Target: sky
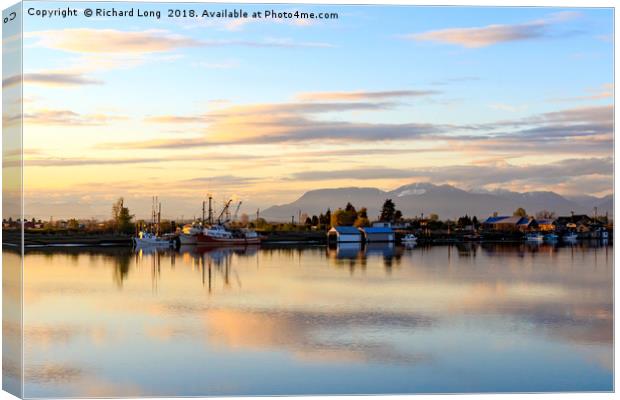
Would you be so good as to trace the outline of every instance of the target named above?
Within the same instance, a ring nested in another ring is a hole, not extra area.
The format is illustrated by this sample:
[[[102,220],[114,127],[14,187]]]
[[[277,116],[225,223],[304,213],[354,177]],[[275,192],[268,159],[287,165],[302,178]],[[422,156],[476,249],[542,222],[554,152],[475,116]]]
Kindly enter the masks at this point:
[[[210,193],[219,208],[228,197],[243,202],[241,211],[254,216],[256,209],[291,202],[310,189],[358,186],[391,190],[405,184],[424,181],[474,190],[554,191],[566,195],[606,195],[613,192],[613,9],[290,5],[208,5],[208,11],[227,9],[337,12],[337,20],[167,18],[166,4],[72,3],[81,16],[64,19],[24,15],[24,179],[27,215],[42,218],[109,218],[112,201],[121,196],[138,218],[150,215],[151,196],[160,196],[164,218],[198,217],[203,199]],[[83,17],[83,8],[161,10],[162,18]],[[56,9],[60,3],[28,2],[38,9]],[[204,10],[204,5],[176,4],[174,8]],[[8,89],[15,83],[5,75],[3,86]]]

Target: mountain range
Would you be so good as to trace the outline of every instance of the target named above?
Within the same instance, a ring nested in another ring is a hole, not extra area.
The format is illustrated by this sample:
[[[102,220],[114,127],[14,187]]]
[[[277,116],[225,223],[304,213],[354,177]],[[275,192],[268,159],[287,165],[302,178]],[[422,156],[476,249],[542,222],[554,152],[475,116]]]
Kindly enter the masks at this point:
[[[496,212],[500,215],[511,215],[517,208],[522,207],[531,215],[543,210],[553,211],[556,216],[570,215],[571,211],[580,214],[593,214],[596,206],[599,215],[613,215],[613,194],[603,197],[587,196],[563,196],[550,191],[516,192],[504,190],[465,190],[449,185],[437,185],[429,183],[412,183],[388,192],[376,188],[362,187],[350,187],[330,189],[321,189],[309,191],[291,203],[269,207],[262,212],[261,216],[269,220],[280,221],[289,221],[293,215],[296,219],[300,211],[309,215],[318,215],[330,208],[332,211],[345,206],[349,201],[357,208],[366,207],[371,221],[379,215],[381,206],[386,199],[392,199],[405,218],[436,213],[442,219],[454,219],[466,214],[483,219]]]

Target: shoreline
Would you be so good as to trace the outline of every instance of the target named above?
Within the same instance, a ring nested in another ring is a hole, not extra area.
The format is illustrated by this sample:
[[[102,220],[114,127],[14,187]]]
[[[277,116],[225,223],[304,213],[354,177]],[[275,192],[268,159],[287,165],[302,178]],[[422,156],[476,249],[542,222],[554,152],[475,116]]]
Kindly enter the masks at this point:
[[[74,235],[24,234],[24,249],[59,248],[77,248],[81,247],[88,248],[132,248],[133,244],[131,236],[106,234],[102,235]],[[322,234],[318,235],[314,231],[309,235],[304,235],[299,232],[294,232],[290,235],[285,232],[278,232],[264,238],[258,246],[298,246],[302,245],[313,246],[331,246],[338,245],[338,243],[328,241],[326,235]],[[483,238],[446,237],[442,235],[441,237],[419,237],[416,243],[417,246],[439,245],[460,245],[472,243],[485,244],[543,244],[529,242],[524,239],[512,236]],[[8,235],[3,231],[3,247],[16,250],[21,246],[19,234]],[[405,246],[400,240],[389,242],[369,242],[339,243],[343,244],[359,244],[364,246],[373,245],[386,245]],[[601,241],[601,239],[582,238],[581,242]],[[563,240],[554,243],[544,242],[544,244],[564,244]],[[613,239],[609,238],[608,243],[613,246]],[[187,245],[183,247],[202,247],[193,245]]]

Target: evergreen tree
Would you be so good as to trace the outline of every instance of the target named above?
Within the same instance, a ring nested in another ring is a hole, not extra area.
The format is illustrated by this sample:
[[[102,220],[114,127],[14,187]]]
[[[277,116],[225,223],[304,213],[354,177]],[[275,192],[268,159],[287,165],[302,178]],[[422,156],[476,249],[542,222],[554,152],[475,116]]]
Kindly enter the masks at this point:
[[[394,202],[390,199],[386,199],[382,207],[381,213],[379,217],[380,222],[381,221],[388,222],[392,222],[394,219],[395,213],[396,211]]]

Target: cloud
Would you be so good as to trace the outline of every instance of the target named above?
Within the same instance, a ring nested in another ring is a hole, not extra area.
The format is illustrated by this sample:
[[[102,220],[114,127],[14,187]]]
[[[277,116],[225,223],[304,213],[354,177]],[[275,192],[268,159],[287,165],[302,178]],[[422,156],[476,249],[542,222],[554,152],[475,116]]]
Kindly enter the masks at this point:
[[[300,102],[244,105],[221,108],[204,114],[179,116],[170,115],[147,117],[146,122],[165,124],[204,124],[204,137],[140,142],[126,144],[134,148],[177,148],[203,146],[219,144],[275,143],[321,140],[338,141],[353,139],[362,141],[387,140],[414,138],[426,134],[436,133],[453,127],[422,123],[391,124],[375,123],[362,123],[326,120],[322,117],[335,113],[350,111],[380,111],[392,109],[397,105],[391,102],[361,101],[357,102]]]
[[[176,156],[143,157],[139,158],[134,157],[124,158],[74,158],[52,157],[27,157],[23,163],[29,167],[37,166],[42,167],[60,167],[83,166],[117,165],[136,164],[150,164],[186,161],[216,160],[223,161],[254,160],[266,158],[264,156],[240,154],[205,153],[207,154],[189,155],[185,154]],[[3,164],[6,166],[10,166],[14,164]]]
[[[38,38],[37,46],[78,53],[139,53],[137,54],[164,52],[179,48],[200,46],[200,42],[191,38],[161,30],[125,31],[110,29],[75,28],[71,29],[52,30],[29,32],[25,34],[26,38]]]
[[[588,94],[581,96],[570,97],[551,99],[554,101],[561,101],[559,102],[568,101],[596,100],[613,99],[614,93],[614,87],[613,83],[607,83],[595,88],[591,88],[587,90]]]
[[[197,40],[190,37],[163,30],[128,31],[109,29],[76,28],[72,29],[50,30],[29,32],[25,34],[26,38],[37,38],[36,46],[76,53],[85,54],[146,54],[168,52],[180,48],[226,46],[272,47],[292,48],[299,47],[334,47],[330,44],[318,42],[299,42],[286,38],[268,38],[262,41],[248,40]]]
[[[550,35],[549,28],[553,25],[577,17],[578,13],[568,12],[563,12],[554,14],[547,18],[519,24],[508,25],[496,24],[481,27],[461,28],[451,28],[424,32],[415,34],[405,35],[404,38],[412,40],[423,41],[428,41],[440,43],[457,45],[467,48],[481,48],[501,43],[528,40],[546,37]]]
[[[431,90],[395,90],[391,91],[364,91],[342,92],[317,92],[301,93],[296,96],[296,99],[303,101],[346,101],[381,99],[409,97],[416,97],[433,95],[441,93],[439,91]]]
[[[27,123],[47,125],[89,126],[106,125],[113,122],[127,119],[125,116],[116,116],[101,114],[92,114],[84,115],[68,110],[49,110],[45,109],[24,114],[24,122]]]
[[[89,85],[102,84],[102,81],[87,77],[81,73],[63,72],[38,72],[36,73],[27,73],[23,74],[23,83],[46,86],[55,86],[59,87]],[[18,84],[22,82],[22,76],[16,75],[7,78],[3,80],[3,87],[9,87]]]
[[[608,124],[611,128],[613,121],[613,106],[609,105],[599,106],[582,107],[563,110],[545,113],[534,119],[535,121],[550,122],[582,123],[586,122],[590,123],[594,122]]]
[[[265,144],[313,142],[345,143],[354,140],[360,142],[381,142],[420,139],[436,141],[435,150],[442,151],[459,149],[463,151],[490,153],[523,153],[574,152],[571,147],[578,145],[583,151],[608,152],[613,135],[613,111],[611,106],[574,108],[534,115],[519,119],[505,120],[482,124],[455,125],[420,122],[396,123],[377,122],[373,123],[342,120],[343,112],[392,110],[400,103],[368,100],[369,101],[299,102],[254,104],[223,107],[203,114],[149,116],[144,121],[155,124],[193,125],[203,133],[201,137],[184,137],[121,143],[103,143],[98,148],[117,149],[176,149],[222,145]],[[388,93],[392,92],[363,92],[371,93]]]
[[[250,184],[255,183],[261,180],[261,178],[250,177],[244,176],[243,177],[230,175],[222,175],[218,176],[212,176],[193,178],[184,181],[191,184],[199,184],[202,188],[205,184],[214,187],[220,187],[227,186],[225,187],[244,186]]]
[[[380,167],[371,167],[338,170],[318,171],[305,171],[292,174],[286,179],[291,180],[318,181],[325,180],[368,180],[391,179],[410,178],[415,177],[415,173],[410,169],[404,169]]]
[[[50,73],[28,73],[24,74],[24,83],[29,83],[53,86],[63,86],[84,85],[101,84],[102,81],[87,77],[78,73],[48,72]]]
[[[506,141],[521,140],[524,147],[533,144],[537,145],[543,142],[551,143],[556,146],[560,146],[568,140],[576,140],[580,142],[571,144],[588,146],[587,141],[608,141],[613,138],[613,105],[601,106],[582,107],[549,112],[535,115],[524,118],[513,120],[498,121],[493,123],[479,125],[475,128],[481,131],[490,131],[487,139],[495,141]]]
[[[312,171],[297,172],[289,175],[288,180],[320,181],[327,180],[370,180],[393,179],[423,179],[437,184],[446,183],[466,187],[480,188],[488,185],[509,183],[525,182],[538,185],[552,185],[563,184],[573,180],[582,180],[582,187],[586,187],[589,179],[593,176],[604,177],[607,189],[612,187],[611,180],[613,173],[613,161],[612,157],[599,158],[566,159],[556,162],[542,164],[514,165],[507,163],[492,163],[484,165],[456,165],[440,167],[406,168],[388,168],[379,166],[336,170]]]

